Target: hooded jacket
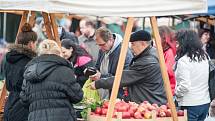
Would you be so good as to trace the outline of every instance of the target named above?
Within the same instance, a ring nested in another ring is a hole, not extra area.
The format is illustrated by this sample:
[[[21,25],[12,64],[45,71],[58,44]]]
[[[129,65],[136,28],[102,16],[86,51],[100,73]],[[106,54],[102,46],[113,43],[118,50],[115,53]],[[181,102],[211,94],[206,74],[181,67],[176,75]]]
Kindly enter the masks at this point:
[[[7,55],[4,57],[6,57],[5,62],[1,65],[4,70],[3,69],[4,73],[6,82],[6,89],[10,92],[7,100],[5,105],[4,112],[4,121],[27,121],[28,115],[28,110],[25,108],[23,106],[20,102],[19,93],[20,93],[23,81],[23,76],[25,65],[37,54],[30,49],[23,45],[15,44],[17,45],[10,45],[9,48],[9,52],[5,54]]]
[[[122,76],[120,84],[120,87],[127,87],[128,89],[128,97],[131,99],[129,100],[138,103],[140,103],[144,101],[148,101],[151,103],[155,103],[160,105],[168,103],[167,102],[167,101],[164,89],[164,84],[162,78],[159,64],[158,59],[156,55],[156,51],[154,47],[149,46],[139,55],[133,58],[132,62],[127,70],[123,70]],[[104,78],[97,81],[95,81],[95,85],[96,89],[102,88],[107,89],[113,88],[112,87],[114,81],[114,77],[110,77],[108,78]]]
[[[99,52],[98,59],[96,63],[96,68],[101,72],[103,70],[105,70],[106,73],[100,73],[102,74],[102,78],[105,77],[115,76],[118,63],[119,59],[119,57],[121,49],[122,37],[118,34],[113,34],[114,38],[114,44],[110,51],[108,53],[104,52],[101,49]],[[128,69],[128,68],[133,56],[130,50],[131,49],[128,49],[125,61],[124,68],[124,69]],[[123,98],[123,93],[124,93],[122,88],[119,89],[118,98]],[[106,61],[104,59],[109,59],[107,60],[106,60],[107,65],[106,66],[106,70],[104,69],[105,68],[100,66],[103,64],[105,63],[102,61]]]
[[[23,89],[20,94],[21,100],[22,98],[22,103],[28,107],[29,105],[29,112],[28,121],[76,121],[76,116],[75,111],[72,105],[73,104],[77,103],[82,100],[83,96],[82,90],[80,86],[76,81],[72,65],[66,60],[56,55],[42,55],[32,60],[32,61],[27,64],[26,69],[24,75],[25,83],[23,83]]]

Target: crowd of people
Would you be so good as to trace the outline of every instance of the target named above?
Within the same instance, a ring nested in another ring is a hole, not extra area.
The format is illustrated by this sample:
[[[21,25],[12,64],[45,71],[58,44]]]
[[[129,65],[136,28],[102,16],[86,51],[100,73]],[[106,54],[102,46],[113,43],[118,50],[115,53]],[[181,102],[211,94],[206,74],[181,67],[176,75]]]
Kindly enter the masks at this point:
[[[4,121],[76,121],[77,117],[73,104],[80,102],[84,97],[84,93],[82,89],[88,79],[93,81],[87,86],[93,90],[97,90],[101,99],[109,99],[115,76],[123,39],[121,35],[113,32],[105,27],[99,27],[97,30],[94,22],[88,18],[85,18],[80,21],[80,30],[82,35],[78,37],[73,33],[69,32],[69,29],[59,26],[58,31],[61,42],[61,47],[53,40],[45,39],[45,35],[39,38],[38,28],[41,22],[38,19],[37,29],[33,29],[28,23],[24,24],[16,39],[16,43],[9,46],[7,51],[1,62],[1,75],[5,80],[7,89],[9,93],[4,110]],[[180,108],[188,110],[188,121],[204,121],[208,114],[211,116],[215,116],[215,99],[211,98],[209,91],[209,61],[215,60],[215,48],[213,44],[215,40],[212,40],[211,34],[208,29],[202,29],[197,32],[190,29],[186,29],[174,32],[170,27],[160,25],[159,29],[164,55],[165,62],[170,82],[172,95]],[[159,61],[156,50],[156,46],[154,46],[152,35],[148,32],[144,30],[138,30],[131,34],[130,41],[130,46],[126,55],[124,68],[117,97],[124,100],[139,103],[146,101],[160,105],[167,104],[167,100],[160,68]],[[90,75],[85,75],[90,66],[96,70],[94,74]]]

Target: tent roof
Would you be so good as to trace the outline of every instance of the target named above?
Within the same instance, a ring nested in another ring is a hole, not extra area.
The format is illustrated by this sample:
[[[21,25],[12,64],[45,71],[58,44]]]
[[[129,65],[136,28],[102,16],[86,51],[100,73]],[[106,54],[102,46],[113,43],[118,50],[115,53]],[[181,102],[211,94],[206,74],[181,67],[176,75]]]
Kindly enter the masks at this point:
[[[208,14],[212,14],[215,15],[215,0],[208,0]]]
[[[105,16],[131,17],[157,16],[176,15],[187,14],[202,13],[206,13],[207,11],[207,0],[1,0],[0,9],[1,10],[28,10],[41,11],[51,13],[69,13],[82,15]]]

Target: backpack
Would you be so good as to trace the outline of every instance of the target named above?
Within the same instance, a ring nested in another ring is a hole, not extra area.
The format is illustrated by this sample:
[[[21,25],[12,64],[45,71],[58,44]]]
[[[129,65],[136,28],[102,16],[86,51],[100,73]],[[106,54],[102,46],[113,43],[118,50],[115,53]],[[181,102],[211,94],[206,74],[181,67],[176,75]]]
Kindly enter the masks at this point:
[[[215,60],[209,60],[209,79],[208,83],[209,87],[209,91],[211,102],[214,98],[215,100]]]

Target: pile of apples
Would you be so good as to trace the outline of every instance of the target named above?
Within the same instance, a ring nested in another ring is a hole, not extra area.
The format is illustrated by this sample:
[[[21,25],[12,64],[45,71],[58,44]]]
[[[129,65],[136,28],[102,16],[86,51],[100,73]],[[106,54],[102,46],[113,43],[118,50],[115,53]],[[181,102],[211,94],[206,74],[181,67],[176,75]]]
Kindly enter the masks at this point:
[[[122,119],[151,119],[152,117],[152,111],[154,110],[156,113],[157,117],[171,117],[171,110],[170,110],[168,105],[161,105],[160,107],[156,104],[151,104],[147,101],[142,102],[144,103],[139,104],[132,102],[127,103],[123,101],[118,101],[115,106],[113,114],[113,118],[117,118],[117,113],[120,112],[122,113]],[[97,107],[93,113],[92,111],[92,115],[102,116],[106,116],[108,109],[109,103],[108,101],[104,101],[103,105],[101,107]],[[179,115],[177,116],[184,116],[184,111],[182,110],[178,110],[177,114]]]

